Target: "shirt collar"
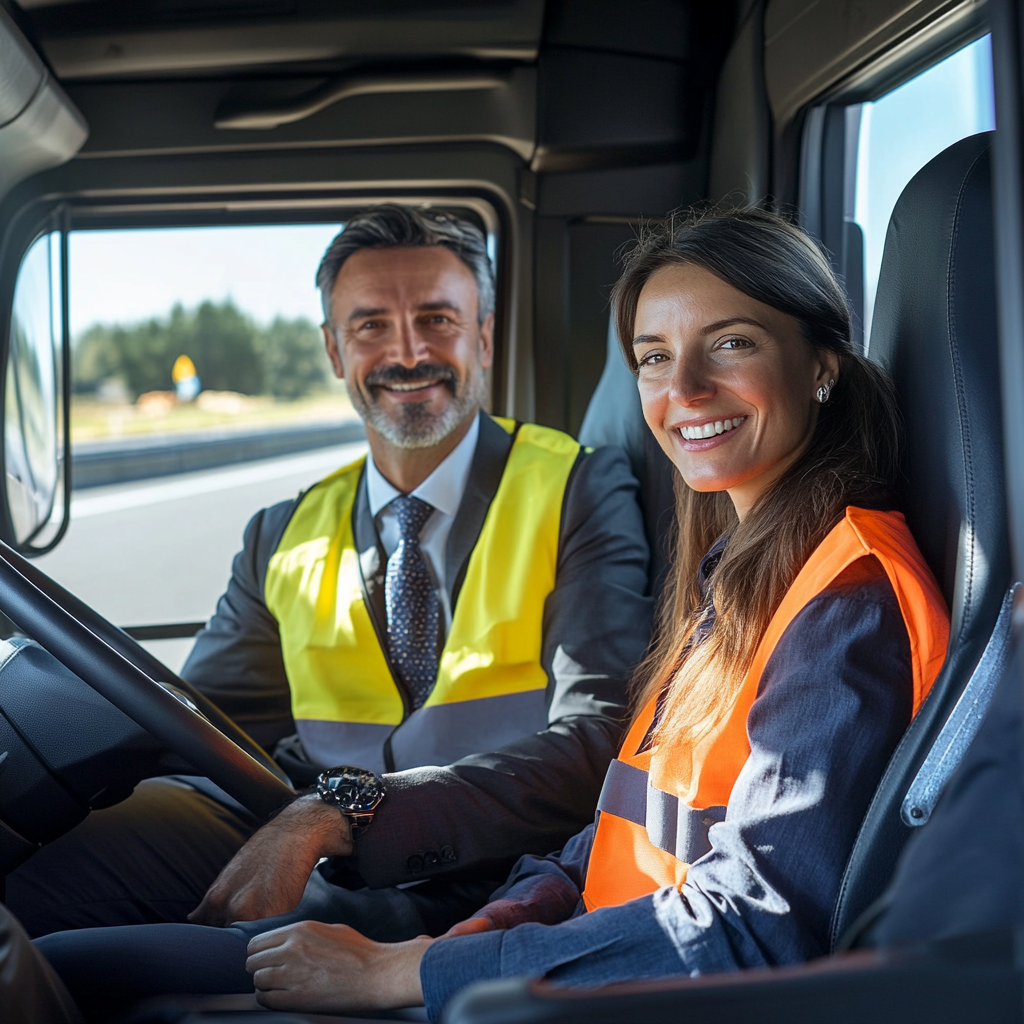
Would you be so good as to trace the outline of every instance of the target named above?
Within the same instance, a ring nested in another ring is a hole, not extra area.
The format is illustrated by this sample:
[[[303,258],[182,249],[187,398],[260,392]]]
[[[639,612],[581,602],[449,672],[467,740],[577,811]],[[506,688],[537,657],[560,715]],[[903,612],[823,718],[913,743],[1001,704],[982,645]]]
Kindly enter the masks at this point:
[[[466,434],[455,447],[435,469],[411,494],[445,514],[454,517],[462,501],[479,435],[479,416],[477,414]],[[374,518],[389,504],[402,493],[384,477],[376,466],[371,453],[366,459],[367,495],[371,514]]]
[[[702,558],[698,569],[698,579],[702,597],[707,599],[710,578],[720,562],[730,535],[727,533],[720,537]]]

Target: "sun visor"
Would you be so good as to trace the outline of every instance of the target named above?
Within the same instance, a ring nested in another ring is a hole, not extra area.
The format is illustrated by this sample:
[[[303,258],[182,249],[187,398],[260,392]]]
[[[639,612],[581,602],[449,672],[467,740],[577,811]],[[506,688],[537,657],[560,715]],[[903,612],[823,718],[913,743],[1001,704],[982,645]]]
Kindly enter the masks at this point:
[[[81,148],[88,135],[88,125],[5,10],[0,6],[0,198],[17,183],[33,174],[67,161]]]

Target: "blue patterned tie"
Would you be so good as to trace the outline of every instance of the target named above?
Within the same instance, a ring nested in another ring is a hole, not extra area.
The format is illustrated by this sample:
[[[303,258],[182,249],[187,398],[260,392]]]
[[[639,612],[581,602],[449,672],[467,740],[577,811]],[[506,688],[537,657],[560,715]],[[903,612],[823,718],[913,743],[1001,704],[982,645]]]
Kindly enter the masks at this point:
[[[421,707],[434,686],[438,670],[437,648],[439,621],[439,601],[419,543],[419,535],[434,509],[430,504],[412,496],[401,496],[390,503],[399,525],[400,543],[386,565],[385,597],[391,658],[411,694],[414,708]]]

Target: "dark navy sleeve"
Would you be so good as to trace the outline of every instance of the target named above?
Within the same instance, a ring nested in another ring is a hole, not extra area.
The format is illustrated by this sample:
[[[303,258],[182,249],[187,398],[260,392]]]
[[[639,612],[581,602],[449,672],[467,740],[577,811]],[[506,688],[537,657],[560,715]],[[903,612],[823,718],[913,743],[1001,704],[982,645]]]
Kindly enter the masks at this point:
[[[830,923],[845,865],[867,808],[889,759],[912,715],[912,668],[908,634],[892,587],[876,559],[864,558],[803,609],[783,635],[765,669],[747,724],[751,753],[733,789],[725,820],[708,830],[712,850],[691,866],[681,898],[663,916],[687,973],[799,962],[828,953]]]
[[[504,886],[495,891],[487,904],[472,916],[488,918],[499,930],[506,930],[523,923],[557,924],[583,912],[582,891],[595,833],[593,822],[570,841],[560,853],[542,857],[529,854],[519,859]]]
[[[556,925],[524,924],[509,930],[437,941],[427,951],[420,971],[431,1019],[439,1019],[443,1006],[459,987],[472,981],[524,973],[563,984],[588,985],[664,975],[696,975],[739,968],[799,962],[827,952],[829,926],[844,866],[877,783],[912,714],[912,674],[908,635],[892,588],[876,559],[863,559],[800,612],[782,637],[766,667],[747,723],[751,753],[733,789],[725,820],[709,829],[710,852],[692,864],[681,892],[670,888],[617,907],[603,908]]]
[[[283,662],[277,622],[264,602],[264,586],[268,564],[298,503],[294,499],[257,512],[246,527],[242,549],[235,557],[227,589],[219,600],[214,615],[198,635],[181,674],[269,751],[284,737],[296,732],[291,713],[290,692]]]

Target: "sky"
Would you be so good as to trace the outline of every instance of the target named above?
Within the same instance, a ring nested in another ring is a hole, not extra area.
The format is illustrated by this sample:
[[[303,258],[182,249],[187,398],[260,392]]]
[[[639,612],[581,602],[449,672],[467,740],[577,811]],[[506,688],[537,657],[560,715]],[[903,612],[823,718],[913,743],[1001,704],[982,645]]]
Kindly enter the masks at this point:
[[[995,127],[990,38],[985,36],[876,101],[862,105],[858,150],[854,219],[862,226],[865,238],[865,306],[868,311],[873,304],[887,225],[896,202],[905,185],[931,158],[960,139]]]
[[[314,277],[322,255],[341,226],[336,224],[92,231],[74,231],[69,238],[69,310],[73,340],[95,322],[127,324],[167,313],[177,301],[189,308],[206,299],[219,301],[228,298],[262,325],[279,315],[290,318],[304,316],[318,324],[322,318]]]

